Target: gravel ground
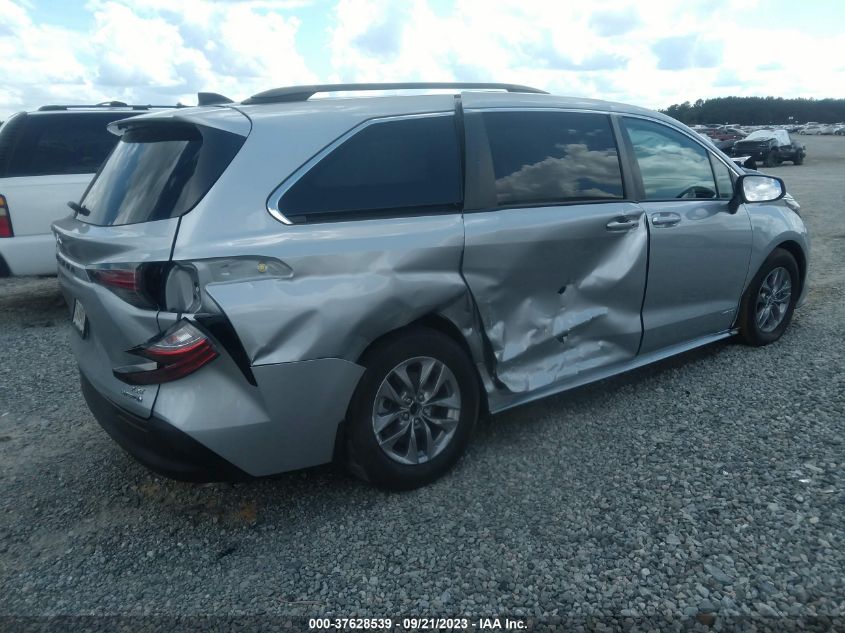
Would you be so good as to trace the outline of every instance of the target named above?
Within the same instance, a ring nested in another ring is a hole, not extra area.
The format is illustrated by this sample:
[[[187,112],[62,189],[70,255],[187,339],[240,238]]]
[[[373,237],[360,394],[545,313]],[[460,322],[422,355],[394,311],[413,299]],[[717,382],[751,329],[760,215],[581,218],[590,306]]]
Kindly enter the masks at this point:
[[[845,256],[842,175],[845,171],[845,137],[806,137],[809,155],[805,165],[773,168],[800,202],[814,241],[810,297],[782,342],[759,350],[728,342],[509,412],[480,427],[466,458],[445,478],[421,490],[397,495],[376,491],[330,466],[245,484],[188,485],[159,478],[134,462],[98,428],[82,400],[69,346],[70,324],[55,279],[0,280],[0,614],[41,616],[86,614],[159,615],[368,616],[426,615],[525,616],[599,630],[604,626],[634,629],[769,627],[782,630],[802,624],[833,631],[845,626],[845,351],[842,341]]]

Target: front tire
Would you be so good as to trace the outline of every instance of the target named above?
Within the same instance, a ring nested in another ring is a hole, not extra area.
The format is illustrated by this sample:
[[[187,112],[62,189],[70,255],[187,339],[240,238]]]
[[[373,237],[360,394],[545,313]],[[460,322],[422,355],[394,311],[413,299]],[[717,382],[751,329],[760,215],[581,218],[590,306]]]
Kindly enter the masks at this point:
[[[428,328],[417,328],[392,335],[368,350],[361,362],[366,368],[351,401],[347,416],[347,464],[353,474],[380,487],[396,490],[408,490],[422,486],[438,478],[453,466],[467,446],[479,414],[480,390],[475,368],[466,352],[452,339],[436,330]]]
[[[765,261],[745,292],[740,307],[739,324],[740,328],[739,337],[745,343],[752,346],[760,346],[767,345],[778,340],[790,324],[796,303],[800,293],[800,277],[795,258],[785,249],[775,249]]]

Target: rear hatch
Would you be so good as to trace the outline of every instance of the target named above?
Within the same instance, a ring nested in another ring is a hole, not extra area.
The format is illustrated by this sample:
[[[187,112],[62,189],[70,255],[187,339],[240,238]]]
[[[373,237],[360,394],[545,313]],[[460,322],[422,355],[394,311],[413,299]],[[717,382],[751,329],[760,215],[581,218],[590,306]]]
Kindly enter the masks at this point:
[[[240,149],[249,131],[249,119],[229,108],[227,117],[199,108],[132,118],[109,126],[122,138],[78,204],[77,214],[54,223],[60,284],[71,311],[74,328],[70,338],[80,369],[98,392],[139,417],[149,417],[158,391],[158,384],[133,384],[117,377],[150,366],[150,360],[137,354],[136,348],[159,336],[173,320],[159,318],[166,305],[166,283],[171,270],[171,255],[181,216],[197,206]]]

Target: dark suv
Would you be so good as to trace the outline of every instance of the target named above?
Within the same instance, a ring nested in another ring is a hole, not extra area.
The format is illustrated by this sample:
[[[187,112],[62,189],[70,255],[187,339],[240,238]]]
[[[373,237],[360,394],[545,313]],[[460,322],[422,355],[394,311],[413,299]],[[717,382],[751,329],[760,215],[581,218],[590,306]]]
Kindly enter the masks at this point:
[[[744,139],[736,142],[731,151],[731,156],[749,156],[756,162],[761,162],[764,166],[769,167],[779,164],[786,160],[796,165],[802,164],[806,153],[804,145],[794,142],[787,131],[783,129],[772,130],[762,129],[753,132]]]

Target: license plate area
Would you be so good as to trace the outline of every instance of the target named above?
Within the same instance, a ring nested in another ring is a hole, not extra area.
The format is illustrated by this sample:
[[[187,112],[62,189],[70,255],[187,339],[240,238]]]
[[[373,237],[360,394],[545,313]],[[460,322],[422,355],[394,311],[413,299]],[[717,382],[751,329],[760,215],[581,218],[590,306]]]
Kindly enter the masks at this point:
[[[72,321],[74,327],[83,339],[87,335],[88,325],[87,316],[83,305],[79,300],[75,299],[73,304]]]

